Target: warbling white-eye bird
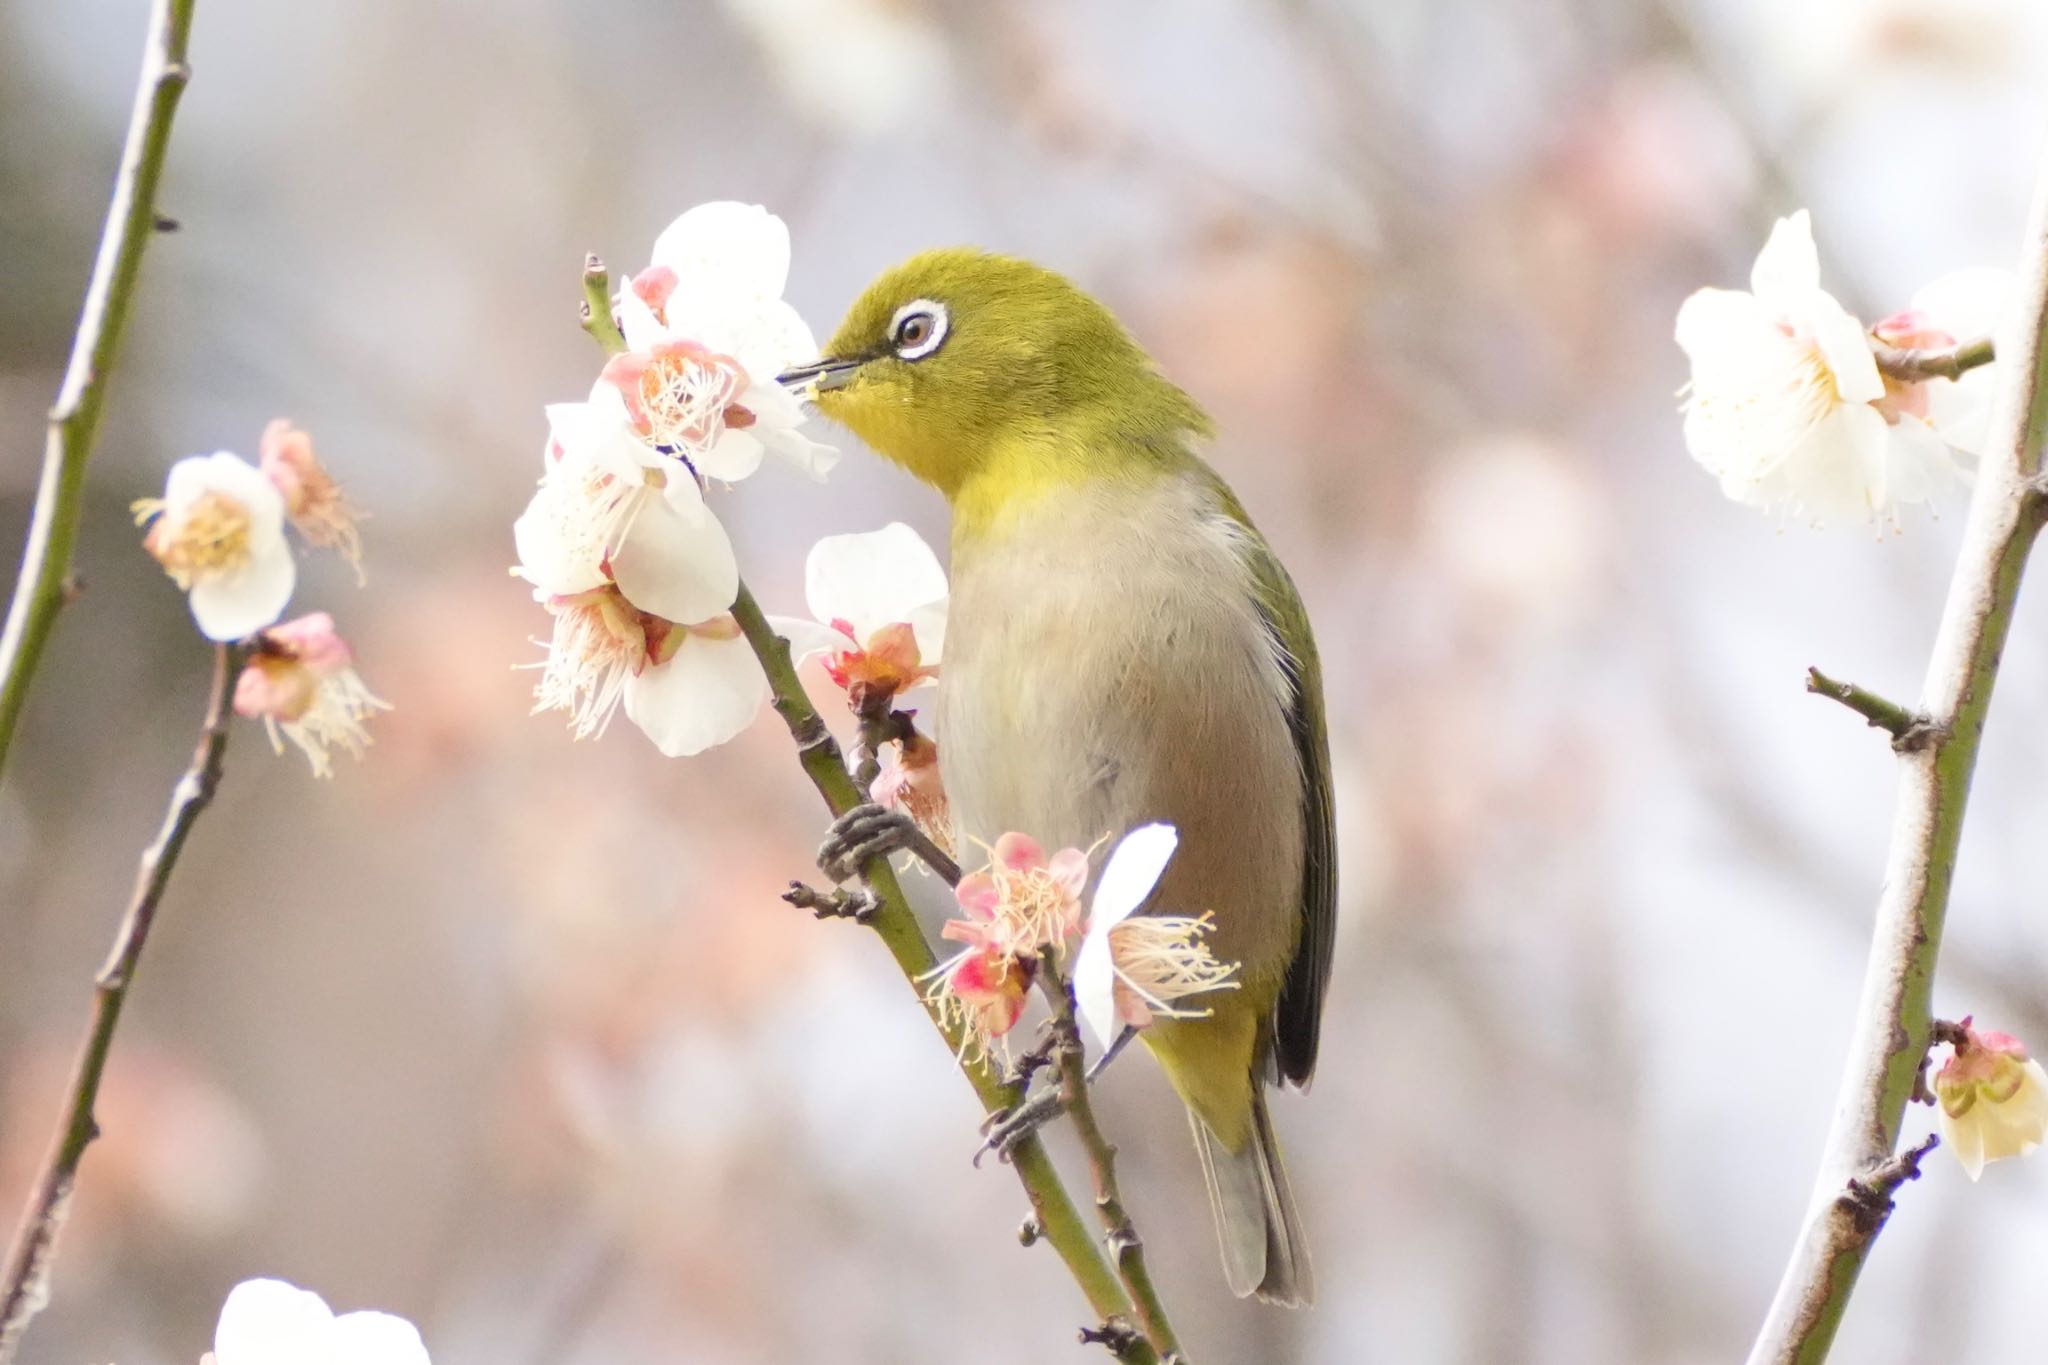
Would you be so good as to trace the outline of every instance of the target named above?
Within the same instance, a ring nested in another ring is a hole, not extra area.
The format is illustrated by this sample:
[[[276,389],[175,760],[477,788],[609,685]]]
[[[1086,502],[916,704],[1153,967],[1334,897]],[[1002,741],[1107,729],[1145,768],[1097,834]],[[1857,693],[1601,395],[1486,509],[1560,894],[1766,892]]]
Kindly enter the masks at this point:
[[[1085,846],[1155,820],[1177,826],[1181,841],[1151,905],[1164,913],[1214,913],[1211,947],[1220,960],[1239,963],[1241,988],[1204,997],[1208,1017],[1158,1020],[1141,1034],[1189,1110],[1232,1291],[1294,1306],[1314,1296],[1309,1254],[1266,1105],[1267,1086],[1311,1079],[1334,940],[1335,876],[1330,773],[1317,651],[1296,588],[1231,491],[1195,452],[1212,425],[1192,399],[1165,378],[1105,307],[1061,276],[1024,261],[964,248],[928,251],[881,275],[855,303],[818,362],[784,378],[814,382],[817,408],[944,494],[952,506],[952,600],[937,707],[941,773],[961,836],[987,841],[1017,829],[1052,847]]]

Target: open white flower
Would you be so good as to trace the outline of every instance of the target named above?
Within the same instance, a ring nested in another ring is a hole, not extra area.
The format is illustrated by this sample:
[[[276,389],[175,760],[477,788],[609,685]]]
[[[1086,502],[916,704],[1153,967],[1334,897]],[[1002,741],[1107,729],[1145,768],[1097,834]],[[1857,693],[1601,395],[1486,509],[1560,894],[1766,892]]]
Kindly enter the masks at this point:
[[[837,461],[837,452],[804,436],[802,402],[775,382],[778,373],[817,356],[817,343],[801,317],[782,297],[790,263],[790,239],[784,222],[759,206],[715,201],[697,206],[676,219],[656,239],[650,265],[617,294],[616,314],[628,351],[607,363],[605,377],[642,437],[665,452],[685,458],[702,477],[731,483],[752,474],[768,449],[818,478]]]
[[[1686,300],[1678,314],[1675,337],[1692,362],[1691,383],[1684,403],[1686,443],[1695,459],[1719,478],[1726,495],[1745,504],[1817,519],[1865,522],[1891,516],[1900,505],[1927,501],[1959,479],[1954,455],[1945,444],[1893,439],[1892,425],[1877,405],[1887,395],[1864,327],[1822,288],[1809,215],[1803,210],[1778,222],[1754,265],[1750,292],[1702,288]]]
[[[295,588],[296,567],[284,533],[285,501],[277,488],[260,470],[230,452],[180,459],[170,470],[163,498],[140,500],[133,505],[138,523],[147,527],[143,544],[187,595],[193,615],[204,635],[216,641],[236,641],[277,621]]]
[[[216,1327],[212,1365],[431,1365],[419,1332],[410,1322],[394,1315],[367,1310],[336,1316],[320,1296],[275,1279],[253,1279],[237,1285],[228,1295]]]
[[[539,489],[514,527],[520,575],[535,585],[538,597],[571,596],[614,583],[636,609],[673,621],[698,622],[726,613],[737,593],[738,569],[726,531],[705,502],[695,476],[679,460],[661,455],[637,438],[616,409],[597,403],[552,404],[547,410],[551,433]]]
[[[1137,915],[1151,897],[1178,844],[1178,833],[1170,824],[1154,823],[1132,830],[1118,844],[1101,874],[1091,905],[1087,928],[1073,965],[1072,985],[1078,1013],[1104,1049],[1112,1045],[1125,1027],[1144,1028],[1156,1017],[1201,1017],[1209,1011],[1178,1006],[1173,1002],[1204,991],[1236,988],[1237,964],[1220,963],[1202,941],[1213,924],[1212,915]]]
[[[602,734],[620,706],[667,757],[690,756],[733,738],[750,724],[770,694],[769,682],[733,617],[725,613],[698,623],[678,624],[636,609],[615,586],[607,584],[581,593],[540,597],[555,621],[536,694],[535,712],[565,710],[577,739]]]
[[[813,546],[806,560],[806,603],[814,619],[773,617],[777,630],[790,640],[799,663],[822,655],[829,677],[856,697],[897,693],[937,677],[944,641],[949,590],[945,573],[932,550],[911,527],[892,522],[879,531],[824,537]]]

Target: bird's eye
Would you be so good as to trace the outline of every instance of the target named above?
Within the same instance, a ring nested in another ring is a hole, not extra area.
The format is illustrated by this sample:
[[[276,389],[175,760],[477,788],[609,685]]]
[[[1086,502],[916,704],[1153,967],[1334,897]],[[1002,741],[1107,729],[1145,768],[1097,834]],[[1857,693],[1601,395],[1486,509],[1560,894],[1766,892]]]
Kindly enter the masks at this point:
[[[931,300],[920,299],[907,304],[897,311],[891,323],[892,342],[898,356],[906,360],[918,360],[933,353],[945,339],[948,329],[948,315],[944,305]]]

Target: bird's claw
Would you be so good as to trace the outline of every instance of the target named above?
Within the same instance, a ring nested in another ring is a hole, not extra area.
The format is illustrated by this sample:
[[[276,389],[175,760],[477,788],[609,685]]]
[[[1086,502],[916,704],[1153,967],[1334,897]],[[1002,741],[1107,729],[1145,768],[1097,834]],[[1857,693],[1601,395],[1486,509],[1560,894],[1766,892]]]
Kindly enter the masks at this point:
[[[1017,1146],[1066,1110],[1066,1101],[1058,1087],[1049,1087],[1029,1096],[1013,1107],[990,1117],[984,1124],[984,1142],[973,1160],[977,1166],[983,1156],[993,1151],[1001,1161],[1007,1162]]]
[[[817,858],[820,869],[835,882],[845,882],[857,877],[862,866],[872,858],[886,858],[914,847],[918,833],[915,823],[905,812],[890,810],[872,803],[864,803],[854,807],[834,821],[818,851]]]
[[[864,803],[854,807],[835,820],[818,852],[819,867],[837,883],[853,879],[871,858],[887,858],[901,852],[910,852],[950,885],[958,885],[961,873],[957,863],[922,830],[907,812],[888,809],[873,803]]]

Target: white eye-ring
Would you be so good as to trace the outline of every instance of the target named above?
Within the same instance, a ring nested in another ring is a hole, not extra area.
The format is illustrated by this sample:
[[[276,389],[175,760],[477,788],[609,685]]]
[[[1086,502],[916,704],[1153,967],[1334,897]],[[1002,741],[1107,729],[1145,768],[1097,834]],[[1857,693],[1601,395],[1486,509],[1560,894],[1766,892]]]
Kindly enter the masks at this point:
[[[895,314],[890,325],[890,336],[897,355],[906,360],[918,360],[935,352],[948,335],[948,314],[944,304],[928,299],[917,299],[903,306]]]

